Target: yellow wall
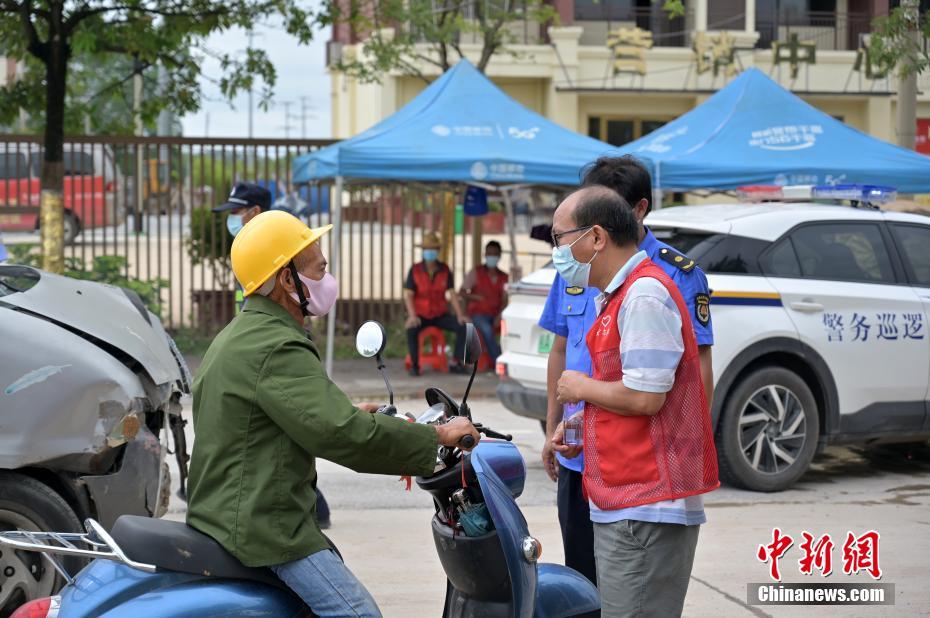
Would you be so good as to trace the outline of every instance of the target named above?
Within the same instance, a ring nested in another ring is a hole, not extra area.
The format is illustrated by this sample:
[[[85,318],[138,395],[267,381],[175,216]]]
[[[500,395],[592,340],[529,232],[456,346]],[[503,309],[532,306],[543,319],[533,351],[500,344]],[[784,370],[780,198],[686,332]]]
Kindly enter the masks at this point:
[[[544,114],[547,81],[538,79],[494,78],[494,83],[522,105],[538,113]],[[422,79],[413,77],[399,77],[397,81],[397,109],[403,107],[425,88],[425,83]]]

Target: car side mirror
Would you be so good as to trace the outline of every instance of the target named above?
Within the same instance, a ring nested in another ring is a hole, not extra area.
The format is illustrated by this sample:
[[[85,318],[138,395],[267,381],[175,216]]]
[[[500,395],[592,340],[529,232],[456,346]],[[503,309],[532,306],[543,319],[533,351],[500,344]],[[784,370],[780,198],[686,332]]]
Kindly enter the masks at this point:
[[[476,365],[481,356],[482,352],[482,346],[480,337],[476,329],[472,323],[466,324],[465,345],[465,349],[463,361],[465,365]]]
[[[356,348],[359,354],[366,358],[379,357],[383,351],[386,345],[386,333],[383,325],[376,321],[367,321],[361,325],[356,334]]]

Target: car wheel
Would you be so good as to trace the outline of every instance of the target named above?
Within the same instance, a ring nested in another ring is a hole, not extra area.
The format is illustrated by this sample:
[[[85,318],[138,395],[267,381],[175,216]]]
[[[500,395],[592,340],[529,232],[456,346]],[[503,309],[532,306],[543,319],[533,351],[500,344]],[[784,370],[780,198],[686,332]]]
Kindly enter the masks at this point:
[[[730,484],[752,490],[769,492],[780,491],[792,485],[807,469],[814,455],[819,435],[819,420],[816,402],[810,389],[801,377],[789,370],[778,367],[767,367],[754,372],[739,382],[728,398],[718,431],[717,441],[721,477]]]
[[[80,231],[80,226],[76,216],[66,211],[63,218],[63,240],[64,244],[69,245],[73,243]]]
[[[26,476],[7,472],[0,472],[0,530],[54,531],[59,532],[84,532],[79,519],[64,499],[46,485]],[[17,551],[2,546],[0,555],[0,616],[8,616],[18,607],[27,601],[52,595],[64,584],[64,580],[47,560],[37,552]],[[83,566],[83,560],[73,557],[56,557],[69,573],[74,574]]]

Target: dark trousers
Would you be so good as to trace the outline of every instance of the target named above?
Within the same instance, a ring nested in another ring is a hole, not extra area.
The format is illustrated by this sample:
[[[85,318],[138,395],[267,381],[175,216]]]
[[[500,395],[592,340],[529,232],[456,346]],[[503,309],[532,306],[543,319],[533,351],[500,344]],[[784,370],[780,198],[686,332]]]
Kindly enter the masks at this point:
[[[321,524],[330,522],[330,510],[326,500],[319,488],[315,488],[316,498],[316,520]]]
[[[582,475],[559,464],[557,499],[558,514],[562,535],[566,566],[579,572],[590,580],[593,584],[597,585],[597,576],[594,549],[594,537],[588,502],[582,494]],[[600,611],[583,615],[589,618],[600,616]]]
[[[494,331],[494,322],[497,316],[481,315],[472,315],[471,318],[473,324],[478,329],[487,348],[488,354],[492,361],[496,361],[497,357],[501,355],[501,349]]]
[[[448,313],[435,318],[426,318],[420,317],[421,323],[419,327],[406,329],[409,354],[414,368],[419,368],[419,352],[418,337],[420,332],[425,328],[432,326],[454,333],[456,339],[454,357],[455,363],[462,364],[464,357],[465,329],[452,314]]]

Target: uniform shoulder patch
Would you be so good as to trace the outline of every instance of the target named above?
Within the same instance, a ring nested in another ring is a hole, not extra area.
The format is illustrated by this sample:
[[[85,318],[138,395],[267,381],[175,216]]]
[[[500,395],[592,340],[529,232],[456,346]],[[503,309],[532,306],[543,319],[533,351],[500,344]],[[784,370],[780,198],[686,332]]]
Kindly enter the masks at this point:
[[[584,292],[585,288],[576,286],[572,286],[566,288],[565,292],[569,295],[575,296],[580,295]]]
[[[663,260],[684,272],[691,272],[696,266],[696,262],[687,256],[671,248],[663,247],[659,252],[659,257]]]
[[[695,316],[698,322],[703,326],[707,326],[710,320],[710,298],[708,294],[700,293],[695,296]]]

